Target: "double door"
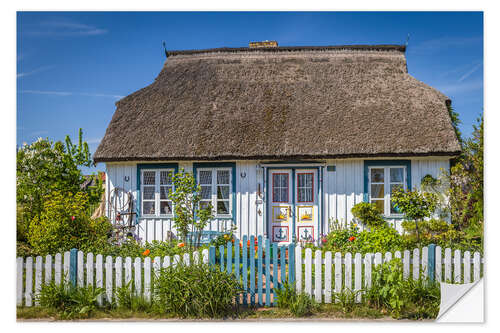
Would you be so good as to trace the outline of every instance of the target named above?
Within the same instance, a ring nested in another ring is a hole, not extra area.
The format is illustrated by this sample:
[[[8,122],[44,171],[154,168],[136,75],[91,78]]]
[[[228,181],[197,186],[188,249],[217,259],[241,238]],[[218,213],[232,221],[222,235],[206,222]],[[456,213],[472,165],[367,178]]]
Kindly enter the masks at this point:
[[[292,242],[294,235],[296,240],[303,242],[314,242],[318,236],[318,179],[317,169],[293,168],[285,168],[283,169],[273,169],[269,171],[268,196],[268,212],[267,216],[268,222],[268,232],[273,242],[285,244]]]

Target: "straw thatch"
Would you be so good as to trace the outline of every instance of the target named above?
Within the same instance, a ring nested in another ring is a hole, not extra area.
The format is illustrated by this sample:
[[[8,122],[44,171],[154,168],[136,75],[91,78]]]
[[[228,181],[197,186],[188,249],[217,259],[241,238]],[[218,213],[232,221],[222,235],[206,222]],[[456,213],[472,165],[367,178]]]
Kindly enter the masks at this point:
[[[455,155],[461,150],[446,107],[448,98],[433,88],[408,75],[403,46],[368,46],[245,48],[181,51],[170,52],[164,67],[155,82],[117,102],[117,109],[94,156],[95,162],[137,160],[278,159],[395,156]]]

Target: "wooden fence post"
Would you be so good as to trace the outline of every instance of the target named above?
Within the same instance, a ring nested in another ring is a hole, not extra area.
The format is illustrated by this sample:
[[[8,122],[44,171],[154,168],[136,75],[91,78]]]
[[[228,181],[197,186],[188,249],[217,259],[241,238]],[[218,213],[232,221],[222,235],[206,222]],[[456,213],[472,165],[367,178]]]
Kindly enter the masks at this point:
[[[215,259],[215,246],[210,246],[209,251],[209,265],[214,265],[216,264]]]
[[[75,287],[77,282],[77,260],[78,250],[74,248],[70,250],[70,261],[69,278],[70,282],[73,287]]]
[[[436,258],[435,254],[436,250],[436,245],[434,244],[429,244],[428,247],[428,276],[431,282],[434,282],[435,278],[435,268]]]

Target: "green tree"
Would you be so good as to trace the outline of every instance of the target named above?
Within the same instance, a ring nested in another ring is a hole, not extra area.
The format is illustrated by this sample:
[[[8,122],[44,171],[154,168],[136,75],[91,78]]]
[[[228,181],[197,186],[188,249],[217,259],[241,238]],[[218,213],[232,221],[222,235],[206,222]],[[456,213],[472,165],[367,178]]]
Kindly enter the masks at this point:
[[[355,205],[354,205],[351,211],[354,217],[360,222],[365,225],[372,228],[380,227],[385,225],[386,223],[380,212],[379,212],[376,207],[374,203],[361,202]]]
[[[459,230],[470,228],[482,229],[482,225],[484,220],[484,194],[483,190],[484,182],[484,122],[482,114],[478,119],[476,125],[473,125],[474,130],[471,137],[464,141],[462,154],[450,170],[449,179],[450,186],[449,191],[449,203],[452,220]]]
[[[169,196],[173,203],[175,212],[173,220],[174,224],[182,239],[186,242],[188,241],[187,237],[189,230],[197,234],[197,238],[195,243],[195,247],[199,246],[202,231],[213,217],[213,208],[211,203],[204,207],[200,207],[201,193],[201,186],[197,185],[192,173],[188,173],[182,171],[171,176],[174,186],[174,191],[170,190]]]
[[[40,138],[31,144],[21,147],[17,152],[16,184],[17,188],[16,199],[18,207],[18,229],[27,230],[33,218],[40,215],[44,202],[44,197],[55,191],[75,194],[79,192],[85,192],[88,196],[89,203],[99,202],[103,191],[102,182],[97,176],[98,186],[82,190],[81,185],[85,180],[79,167],[83,166],[90,167],[92,162],[87,143],[83,141],[81,128],[79,134],[79,141],[77,145],[73,144],[67,135],[64,143],[60,141],[54,142]]]
[[[404,214],[407,220],[414,221],[418,244],[420,245],[418,222],[422,221],[423,219],[431,216],[437,208],[438,199],[436,193],[418,191],[418,190],[411,191],[409,190],[406,191],[399,189],[392,194],[392,201],[399,210],[400,212]]]

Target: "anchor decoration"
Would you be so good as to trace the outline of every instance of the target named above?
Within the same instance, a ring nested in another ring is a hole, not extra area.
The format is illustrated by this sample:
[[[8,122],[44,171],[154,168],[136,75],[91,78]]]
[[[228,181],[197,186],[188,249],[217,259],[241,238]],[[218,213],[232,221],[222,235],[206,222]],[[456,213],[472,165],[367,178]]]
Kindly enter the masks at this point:
[[[285,227],[273,227],[273,241],[278,242],[284,242],[288,241],[288,227],[284,226]]]
[[[299,241],[309,242],[313,242],[314,240],[314,227],[312,226],[300,226],[299,228],[298,226]]]

